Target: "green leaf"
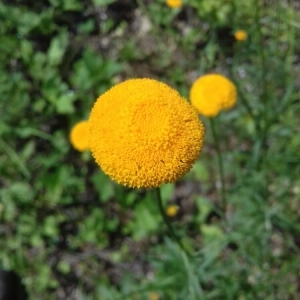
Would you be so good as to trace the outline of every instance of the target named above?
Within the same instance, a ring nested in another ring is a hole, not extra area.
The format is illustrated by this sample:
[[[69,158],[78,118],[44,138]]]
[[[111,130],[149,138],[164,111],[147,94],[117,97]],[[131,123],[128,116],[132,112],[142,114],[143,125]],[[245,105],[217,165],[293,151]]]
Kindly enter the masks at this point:
[[[70,273],[71,269],[70,263],[66,261],[60,261],[57,266],[57,268],[61,273],[66,274]]]
[[[44,220],[43,229],[43,233],[47,236],[52,237],[56,237],[58,235],[57,218],[56,220],[55,216],[49,216]]]
[[[41,234],[35,233],[34,234],[30,236],[30,242],[33,247],[42,247],[43,245],[43,240],[40,235]]]
[[[134,239],[139,240],[143,238],[149,234],[155,232],[160,228],[161,224],[161,217],[159,213],[158,214],[158,209],[156,204],[153,200],[152,194],[148,193],[141,203],[138,204],[135,208],[135,217],[133,221],[129,223],[125,231],[127,230],[131,231]]]
[[[105,234],[104,227],[105,222],[106,222],[103,210],[98,208],[94,208],[90,215],[89,215],[81,222],[80,227],[80,236],[82,240],[100,245],[104,245],[108,242],[107,241]]]
[[[133,233],[133,238],[137,240],[141,239],[146,236],[149,232],[154,231],[158,228],[158,224],[157,219],[145,206],[140,206],[140,207],[136,209],[135,214],[136,212],[136,229]]]
[[[49,46],[47,57],[48,55],[48,60],[49,64],[55,66],[55,65],[59,65],[62,61],[64,55],[68,45],[68,33],[66,30],[62,30],[58,35],[51,40],[50,48]]]
[[[81,1],[77,0],[70,0],[66,1],[64,0],[63,2],[64,6],[63,4],[63,9],[67,11],[79,11],[83,9],[83,3]]]
[[[92,1],[94,5],[99,7],[108,5],[113,3],[117,1],[115,0],[92,0]]]
[[[10,193],[9,189],[2,189],[1,191],[0,189],[1,204],[3,204],[2,209],[2,215],[4,216],[4,220],[10,221],[14,219],[17,213],[17,207],[15,202],[12,198],[11,191]]]
[[[95,27],[95,21],[93,19],[89,19],[89,20],[83,23],[80,23],[78,26],[79,33],[80,32],[86,34],[87,34],[93,31]]]
[[[92,181],[96,190],[97,190],[99,195],[100,201],[106,202],[114,196],[114,191],[113,184],[109,177],[106,175],[100,170],[99,171],[95,173],[92,177]]]
[[[56,104],[56,109],[57,113],[62,114],[71,114],[75,112],[74,103],[74,98],[66,94],[59,97],[56,101],[55,106]]]
[[[204,223],[207,217],[213,209],[213,205],[210,200],[202,196],[197,196],[195,200],[197,208],[198,208],[198,213],[196,218],[197,222],[202,223]]]
[[[33,193],[31,188],[29,184],[24,182],[16,182],[11,185],[10,190],[11,193],[14,198],[22,203],[25,203],[33,201]]]
[[[203,161],[199,160],[197,160],[192,169],[195,174],[196,179],[198,179],[200,181],[208,181],[209,178],[209,174],[205,165]]]
[[[208,225],[204,224],[202,225],[201,226],[201,231],[203,235],[206,242],[212,242],[219,239],[223,237],[223,232],[220,227],[219,227],[215,225]]]
[[[30,32],[33,28],[37,27],[40,22],[41,19],[39,14],[35,14],[35,13],[29,11],[25,12],[20,10],[18,13],[18,18],[17,20],[19,24],[18,25],[18,30],[20,34],[26,34]]]
[[[55,7],[61,8],[63,10],[68,11],[68,10],[72,11],[76,11],[81,10],[83,6],[81,2],[82,1],[74,0],[66,0],[68,1],[62,0],[49,0],[50,3]]]
[[[21,56],[26,63],[29,63],[31,61],[33,53],[33,48],[32,43],[27,40],[21,40],[20,45]]]
[[[171,183],[169,184],[165,184],[160,187],[160,191],[162,200],[165,205],[171,198],[174,195],[175,185]]]
[[[201,228],[201,232],[203,236],[204,246],[206,247],[202,250],[208,255],[206,256],[212,259],[218,255],[222,250],[225,244],[225,237],[226,237],[220,227],[216,225],[208,225],[204,224],[199,228]]]

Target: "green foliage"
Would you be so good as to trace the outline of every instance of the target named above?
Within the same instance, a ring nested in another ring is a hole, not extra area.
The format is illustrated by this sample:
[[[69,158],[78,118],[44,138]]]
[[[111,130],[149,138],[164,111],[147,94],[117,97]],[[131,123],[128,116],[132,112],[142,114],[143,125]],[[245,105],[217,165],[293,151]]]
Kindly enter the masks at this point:
[[[199,0],[193,0],[188,3],[195,8],[200,19],[209,22],[212,26],[216,27],[229,26],[231,22],[236,20],[240,23],[249,22],[254,17],[255,11],[254,7],[257,7],[258,1],[254,0],[247,1],[231,0],[219,0],[215,1]]]
[[[93,0],[94,5],[97,6],[105,6],[113,3],[117,1],[115,0]]]
[[[32,299],[70,299],[71,291],[83,299],[151,299],[151,293],[162,299],[240,299],[298,299],[299,259],[300,140],[299,135],[299,64],[297,54],[299,50],[299,12],[292,5],[293,1],[259,1],[217,0],[185,1],[183,8],[172,9],[162,1],[137,1],[138,6],[113,0],[84,2],[55,0],[35,2],[14,0],[0,2],[0,113],[0,266],[19,272]],[[177,183],[164,185],[161,189],[163,205],[176,204],[180,207],[178,215],[168,219],[185,246],[192,254],[188,255],[170,239],[152,191],[126,189],[111,181],[95,164],[89,152],[80,153],[71,148],[69,141],[70,126],[87,117],[95,99],[114,84],[129,77],[144,77],[159,78],[177,89],[188,99],[189,89],[195,78],[208,72],[218,72],[228,76],[237,86],[239,98],[235,108],[222,114],[215,119],[224,170],[227,207],[222,204],[216,146],[208,120],[203,118],[206,128],[205,146],[193,169]],[[243,42],[234,41],[233,33],[239,29],[247,30],[248,38]]]

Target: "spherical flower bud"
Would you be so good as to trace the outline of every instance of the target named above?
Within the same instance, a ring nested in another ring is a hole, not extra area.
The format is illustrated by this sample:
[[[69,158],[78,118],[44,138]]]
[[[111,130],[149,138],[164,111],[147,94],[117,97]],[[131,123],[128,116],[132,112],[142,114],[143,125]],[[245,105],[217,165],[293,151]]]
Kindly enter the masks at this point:
[[[75,124],[71,130],[70,135],[70,141],[73,147],[77,150],[81,152],[87,150],[89,150],[89,137],[88,122],[86,121],[81,121],[76,124]]]
[[[180,0],[166,0],[166,2],[167,6],[168,6],[172,8],[178,8],[182,6],[182,1]]]
[[[170,217],[172,217],[176,216],[179,210],[179,206],[177,205],[169,205],[166,210],[166,215]]]
[[[190,90],[190,100],[193,106],[197,109],[199,113],[207,117],[213,117],[217,115],[221,110],[226,109],[233,107],[236,102],[237,97],[237,93],[235,85],[231,81],[225,77],[219,74],[209,74],[201,77],[196,80],[193,84]]]
[[[92,154],[96,162],[106,174],[119,183],[130,187],[145,188],[158,187],[165,183],[174,182],[189,171],[199,154],[203,144],[204,132],[204,127],[199,119],[196,111],[178,92],[167,85],[155,80],[154,79],[131,79],[116,85],[99,97],[95,103],[90,114],[89,122],[90,134],[90,146]]]
[[[247,38],[247,32],[243,30],[239,30],[235,32],[234,35],[235,39],[238,41],[245,41]]]

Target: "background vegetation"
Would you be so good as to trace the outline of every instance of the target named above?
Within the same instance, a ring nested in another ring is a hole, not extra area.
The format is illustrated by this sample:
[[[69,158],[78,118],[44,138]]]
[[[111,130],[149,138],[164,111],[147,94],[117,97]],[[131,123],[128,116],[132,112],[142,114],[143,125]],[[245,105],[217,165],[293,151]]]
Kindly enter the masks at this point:
[[[85,0],[50,0],[46,1],[4,0],[0,3],[0,209],[0,267],[18,271],[32,299],[153,299],[170,299],[277,300],[300,299],[300,155],[300,103],[299,98],[300,2],[291,0],[200,0],[186,1],[182,8],[172,9],[161,0]],[[202,118],[207,127],[205,146],[193,170],[177,183],[162,186],[163,203],[179,205],[179,213],[170,220],[185,243],[194,254],[190,258],[169,238],[151,191],[126,189],[110,181],[95,164],[89,152],[79,153],[69,144],[69,131],[76,122],[88,118],[90,109],[97,96],[116,83],[131,77],[151,77],[164,81],[180,91],[187,99],[190,86],[198,76],[212,72],[222,73],[235,82],[239,91],[238,103],[234,109],[223,113],[214,120],[219,138],[225,173],[227,208],[225,212],[220,199],[220,179],[217,161],[216,149],[208,119]],[[244,42],[235,41],[233,34],[238,29],[246,30],[248,37]]]

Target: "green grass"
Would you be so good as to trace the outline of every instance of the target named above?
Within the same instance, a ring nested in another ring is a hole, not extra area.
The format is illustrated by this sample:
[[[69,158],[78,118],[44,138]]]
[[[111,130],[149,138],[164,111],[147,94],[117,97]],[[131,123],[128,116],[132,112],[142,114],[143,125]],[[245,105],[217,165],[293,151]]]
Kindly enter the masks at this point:
[[[185,1],[184,8],[172,10],[162,0],[129,2],[115,1],[68,1],[56,0],[35,2],[15,0],[0,3],[0,235],[0,268],[17,270],[22,277],[31,299],[94,299],[98,300],[135,299],[150,299],[151,293],[157,293],[161,299],[287,300],[300,298],[299,286],[300,242],[300,146],[299,55],[300,45],[299,22],[300,12],[295,1],[221,0]],[[224,173],[226,209],[222,200],[216,140],[209,119],[200,117],[206,126],[205,146],[194,168],[176,184],[165,185],[161,189],[163,204],[176,203],[180,208],[179,215],[169,220],[190,255],[182,250],[171,237],[164,223],[152,191],[128,189],[117,185],[101,172],[89,153],[77,153],[69,144],[69,131],[75,123],[87,118],[96,97],[118,82],[131,77],[148,77],[160,79],[175,88],[187,98],[190,86],[198,76],[211,72],[220,72],[235,82],[239,93],[238,102],[234,109],[222,113],[213,120],[219,146]],[[247,30],[248,39],[243,42],[234,41],[233,32],[239,29]]]

